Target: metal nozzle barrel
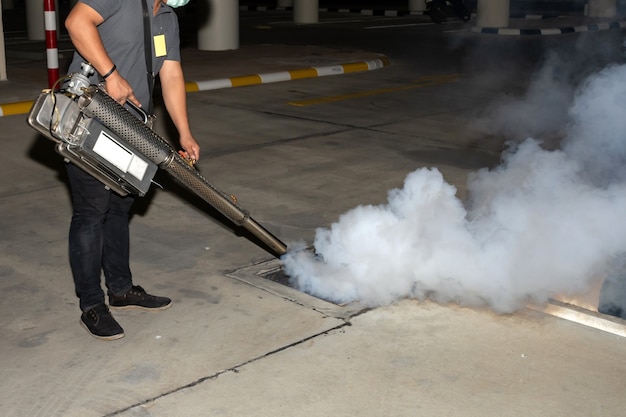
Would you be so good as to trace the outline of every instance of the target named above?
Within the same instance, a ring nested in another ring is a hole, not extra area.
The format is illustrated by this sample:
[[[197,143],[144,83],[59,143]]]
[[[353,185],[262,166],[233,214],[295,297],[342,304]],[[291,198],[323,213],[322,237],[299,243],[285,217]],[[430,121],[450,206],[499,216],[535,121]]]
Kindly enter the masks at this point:
[[[237,225],[242,226],[267,246],[278,257],[286,253],[287,249],[285,244],[250,217],[247,211],[237,205],[230,196],[223,193],[210,184],[197,170],[184,159],[162,138],[109,96],[95,86],[88,87],[79,100],[79,104],[82,108],[96,117],[108,128],[176,179],[183,185]]]

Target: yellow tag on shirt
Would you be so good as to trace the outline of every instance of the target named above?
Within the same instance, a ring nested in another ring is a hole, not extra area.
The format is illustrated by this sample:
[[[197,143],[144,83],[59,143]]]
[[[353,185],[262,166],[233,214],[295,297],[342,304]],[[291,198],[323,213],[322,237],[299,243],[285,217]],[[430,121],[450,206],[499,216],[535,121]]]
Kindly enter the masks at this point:
[[[166,45],[165,36],[164,34],[162,34],[154,36],[154,44],[155,56],[157,57],[161,57],[166,55],[167,51]]]

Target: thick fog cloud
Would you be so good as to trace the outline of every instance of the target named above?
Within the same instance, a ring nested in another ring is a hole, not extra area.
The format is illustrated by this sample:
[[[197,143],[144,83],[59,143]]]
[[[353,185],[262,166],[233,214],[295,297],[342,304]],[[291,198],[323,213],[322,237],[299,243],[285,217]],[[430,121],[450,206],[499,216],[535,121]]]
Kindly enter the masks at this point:
[[[511,145],[502,156],[502,164],[494,169],[483,169],[471,174],[468,183],[468,201],[464,204],[457,198],[455,187],[447,183],[436,168],[422,168],[408,174],[402,188],[389,191],[387,204],[359,206],[344,214],[328,228],[318,228],[313,244],[315,253],[306,250],[304,242],[290,246],[290,251],[283,257],[284,267],[294,286],[308,293],[339,303],[358,301],[371,306],[384,305],[405,297],[424,298],[473,306],[486,305],[499,312],[511,312],[530,301],[541,302],[557,294],[584,292],[592,280],[604,272],[608,260],[626,249],[626,163],[626,105],[626,66],[614,65],[590,76],[575,90],[563,85],[555,90],[555,95],[540,104],[536,97],[549,95],[540,86],[553,83],[554,75],[547,68],[529,90],[523,101],[500,104],[500,121],[514,109],[517,115],[542,114],[533,129],[539,133],[553,126],[562,126],[561,147],[555,150],[530,137]],[[516,129],[510,120],[502,125],[524,133],[523,120]],[[558,123],[545,115],[553,108],[552,117],[558,117]]]

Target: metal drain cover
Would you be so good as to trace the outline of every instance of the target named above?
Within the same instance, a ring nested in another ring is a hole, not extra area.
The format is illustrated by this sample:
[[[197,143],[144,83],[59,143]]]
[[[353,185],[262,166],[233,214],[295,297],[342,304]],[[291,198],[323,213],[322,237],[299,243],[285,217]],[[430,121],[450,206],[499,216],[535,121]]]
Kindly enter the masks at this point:
[[[253,265],[241,268],[226,274],[228,276],[269,292],[280,297],[320,312],[328,316],[346,320],[370,309],[357,303],[352,303],[344,305],[338,305],[302,292],[292,287],[289,281],[289,276],[283,271],[281,261],[275,258]]]
[[[282,268],[277,271],[269,272],[263,277],[265,278],[283,285],[290,287],[292,287],[291,283],[290,282],[290,277],[286,274]]]

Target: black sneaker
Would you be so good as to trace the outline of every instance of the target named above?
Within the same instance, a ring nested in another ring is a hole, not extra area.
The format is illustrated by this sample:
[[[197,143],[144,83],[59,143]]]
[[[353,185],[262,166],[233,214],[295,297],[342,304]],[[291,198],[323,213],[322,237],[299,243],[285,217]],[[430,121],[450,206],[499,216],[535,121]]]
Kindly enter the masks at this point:
[[[132,286],[130,290],[125,294],[118,296],[109,293],[109,306],[116,309],[127,309],[131,308],[149,310],[163,310],[169,308],[172,304],[171,298],[156,296],[148,294],[146,292],[141,286]]]
[[[81,324],[91,335],[99,339],[106,340],[114,340],[124,337],[124,331],[111,314],[107,306],[103,303],[82,313],[81,318]]]

